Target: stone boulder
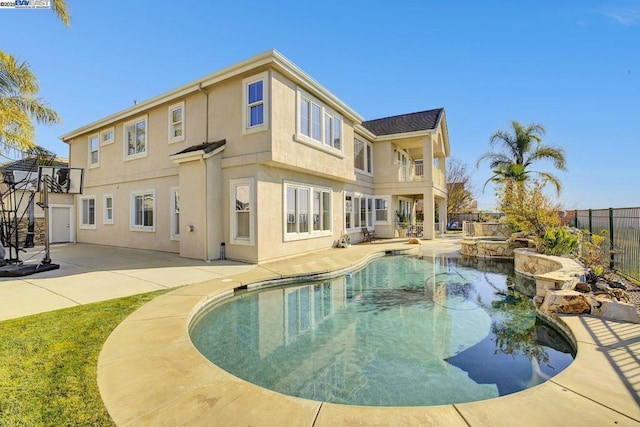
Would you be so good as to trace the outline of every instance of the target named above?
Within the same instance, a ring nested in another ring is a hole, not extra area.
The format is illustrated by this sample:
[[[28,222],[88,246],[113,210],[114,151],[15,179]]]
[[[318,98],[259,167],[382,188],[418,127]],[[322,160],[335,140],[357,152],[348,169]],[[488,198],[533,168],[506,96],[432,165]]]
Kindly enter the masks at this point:
[[[570,314],[581,314],[590,313],[591,309],[591,302],[589,296],[574,290],[564,290],[551,290],[547,291],[544,301],[541,306],[540,310],[547,313]]]
[[[635,323],[640,323],[640,317],[634,305],[629,303],[614,301],[602,295],[603,296],[598,296],[592,299],[592,303],[591,314],[609,320],[625,321]]]

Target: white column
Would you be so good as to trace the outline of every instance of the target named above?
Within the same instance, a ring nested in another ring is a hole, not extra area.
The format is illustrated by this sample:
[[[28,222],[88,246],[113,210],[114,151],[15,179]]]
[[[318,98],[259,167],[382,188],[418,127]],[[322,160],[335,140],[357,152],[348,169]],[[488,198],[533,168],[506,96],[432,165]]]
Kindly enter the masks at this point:
[[[433,144],[431,136],[426,136],[423,141],[424,178],[426,187],[423,194],[423,208],[424,216],[423,227],[424,239],[433,239],[434,235],[435,216],[434,211],[435,207],[433,191]]]
[[[446,232],[447,220],[447,198],[440,198],[438,201],[439,208],[440,228],[440,233],[444,234]]]

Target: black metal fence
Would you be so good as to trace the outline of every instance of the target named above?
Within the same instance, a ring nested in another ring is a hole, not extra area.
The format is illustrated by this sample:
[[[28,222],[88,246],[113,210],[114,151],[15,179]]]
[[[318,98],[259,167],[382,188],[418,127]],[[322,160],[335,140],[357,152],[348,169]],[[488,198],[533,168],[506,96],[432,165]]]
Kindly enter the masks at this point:
[[[608,247],[611,251],[610,258],[610,267],[619,271],[635,279],[640,281],[640,208],[611,208],[603,209],[574,210],[574,227],[587,230],[592,234],[603,234],[607,236],[608,242]]]

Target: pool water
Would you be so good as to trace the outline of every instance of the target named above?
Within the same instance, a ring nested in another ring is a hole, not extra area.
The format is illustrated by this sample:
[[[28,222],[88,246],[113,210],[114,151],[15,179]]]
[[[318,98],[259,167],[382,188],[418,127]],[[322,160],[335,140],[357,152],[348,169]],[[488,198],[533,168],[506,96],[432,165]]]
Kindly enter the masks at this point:
[[[491,262],[480,271],[455,258],[389,256],[374,261],[362,270],[335,279],[242,293],[215,305],[191,327],[191,339],[201,353],[219,367],[242,379],[281,393],[319,401],[367,406],[419,406],[466,402],[498,397],[534,386],[559,373],[570,364],[574,356],[572,345],[562,336],[537,318],[529,298],[515,289],[531,289],[531,282],[513,273],[512,262]]]

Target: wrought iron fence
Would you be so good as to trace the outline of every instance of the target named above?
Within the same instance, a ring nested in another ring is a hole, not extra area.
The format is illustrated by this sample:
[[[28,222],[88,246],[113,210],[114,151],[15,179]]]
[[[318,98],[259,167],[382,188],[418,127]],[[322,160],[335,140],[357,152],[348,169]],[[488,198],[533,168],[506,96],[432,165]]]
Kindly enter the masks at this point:
[[[619,271],[635,279],[640,281],[640,208],[611,208],[607,209],[574,210],[574,227],[587,230],[592,234],[604,234],[607,238],[607,244],[610,251],[610,267]]]

